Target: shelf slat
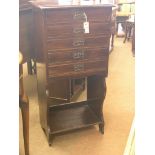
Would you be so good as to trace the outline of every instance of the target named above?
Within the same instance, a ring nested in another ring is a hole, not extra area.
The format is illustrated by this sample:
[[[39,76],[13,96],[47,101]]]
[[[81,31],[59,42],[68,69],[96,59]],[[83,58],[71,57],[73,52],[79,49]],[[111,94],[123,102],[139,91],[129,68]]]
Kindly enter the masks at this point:
[[[50,111],[50,122],[51,134],[59,133],[63,131],[67,131],[75,129],[80,129],[78,128],[86,127],[92,125],[99,124],[97,123],[102,123],[101,121],[95,114],[88,105],[81,105],[83,106],[75,107],[70,107],[66,109],[63,109]]]

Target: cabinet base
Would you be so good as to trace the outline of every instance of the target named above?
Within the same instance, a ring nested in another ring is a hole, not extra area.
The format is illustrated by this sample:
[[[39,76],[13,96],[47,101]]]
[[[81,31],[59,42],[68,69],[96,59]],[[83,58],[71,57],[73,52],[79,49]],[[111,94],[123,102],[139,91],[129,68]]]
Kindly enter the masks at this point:
[[[48,145],[51,147],[53,143],[54,137],[58,134],[51,134],[49,130],[48,129],[48,133],[46,134],[48,142]],[[104,123],[98,124],[99,126],[99,132],[102,134],[104,134]],[[46,129],[42,128],[44,132],[46,131],[44,130]],[[75,128],[74,130],[76,130]],[[72,129],[72,131],[73,131],[73,130]]]

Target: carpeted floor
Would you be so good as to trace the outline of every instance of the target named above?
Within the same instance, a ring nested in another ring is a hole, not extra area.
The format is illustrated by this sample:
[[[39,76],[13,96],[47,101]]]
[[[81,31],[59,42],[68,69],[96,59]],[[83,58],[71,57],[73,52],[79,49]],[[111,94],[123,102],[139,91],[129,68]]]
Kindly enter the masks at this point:
[[[135,59],[132,55],[131,48],[131,42],[127,42],[123,45],[123,38],[115,38],[115,46],[113,51],[110,55],[109,64],[109,74],[106,80],[107,84],[107,93],[103,108],[104,108],[105,128],[105,134],[101,135],[98,130],[98,126],[92,126],[92,127],[75,131],[59,136],[55,137],[52,148],[48,146],[47,140],[45,135],[41,128],[39,121],[39,110],[37,100],[36,81],[36,77],[33,75],[27,75],[26,65],[24,65],[24,84],[26,92],[29,97],[30,103],[30,155],[123,155],[128,136],[134,115],[134,67]],[[20,155],[24,155],[24,150],[22,132],[22,124],[21,113],[19,119],[20,123],[19,128],[20,128],[19,151]]]

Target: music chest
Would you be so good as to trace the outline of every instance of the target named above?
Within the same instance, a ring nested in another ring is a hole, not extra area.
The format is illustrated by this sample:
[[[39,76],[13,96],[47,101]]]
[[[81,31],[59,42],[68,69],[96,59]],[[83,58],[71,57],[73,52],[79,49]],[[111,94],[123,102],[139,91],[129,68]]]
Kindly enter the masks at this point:
[[[49,2],[33,2],[33,7],[34,25],[35,29],[34,33],[35,43],[35,51],[37,66],[37,78],[38,96],[40,116],[40,123],[47,136],[49,144],[51,144],[53,138],[56,134],[97,124],[99,125],[99,130],[104,133],[103,104],[106,92],[106,87],[105,78],[107,77],[108,73],[109,44],[111,32],[111,21],[112,5],[61,5],[56,2],[55,3]],[[77,101],[71,99],[74,93],[74,89],[72,86],[72,81],[76,79],[84,79],[86,94],[86,99],[83,101]]]

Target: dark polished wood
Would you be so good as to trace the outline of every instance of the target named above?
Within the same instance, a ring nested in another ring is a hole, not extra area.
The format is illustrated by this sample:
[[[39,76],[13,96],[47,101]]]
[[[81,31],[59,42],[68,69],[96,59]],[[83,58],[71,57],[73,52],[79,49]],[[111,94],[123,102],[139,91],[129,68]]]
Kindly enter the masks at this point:
[[[48,139],[49,145],[51,145],[53,139],[56,134],[93,125],[98,124],[100,132],[104,134],[103,103],[106,92],[106,88],[105,79],[108,74],[109,45],[111,33],[111,23],[112,5],[72,5],[62,5],[55,2],[32,2],[33,8],[35,28],[34,33],[34,41],[36,56],[38,95],[39,102],[40,120],[41,125]],[[85,101],[77,101],[73,99],[74,94],[77,90],[84,89],[87,87],[87,96]],[[89,32],[85,34],[85,29],[83,25],[86,21],[89,22]],[[85,81],[87,81],[87,85],[84,85]],[[72,80],[76,78],[76,82]]]
[[[108,48],[99,47],[97,48],[86,48],[76,49],[58,50],[54,50],[48,51],[48,61],[49,65],[52,64],[63,64],[64,62],[67,63],[73,63],[77,61],[77,60],[84,61],[96,59],[107,59],[108,54],[107,52]]]
[[[97,98],[96,104],[91,104],[90,106],[91,108],[100,119],[102,121],[99,124],[99,131],[102,133],[104,133],[104,121],[103,110],[102,112],[103,108],[103,104],[106,94],[106,85],[105,78],[102,78],[104,77],[99,75],[97,76],[96,75],[88,77],[88,81],[87,90],[88,88],[87,95],[87,99],[89,100],[93,100],[91,99]]]
[[[24,141],[25,155],[29,155],[29,102],[28,98],[25,94],[24,92],[23,79],[23,67],[22,69],[23,57],[21,53],[20,52],[19,61],[19,106],[21,110],[23,125],[23,133]]]
[[[60,65],[55,65],[54,67],[54,65],[50,67],[49,65],[48,68],[48,77],[50,78],[65,77],[63,76],[68,77],[72,77],[81,76],[81,74],[84,76],[89,76],[93,74],[100,73],[104,74],[106,76],[108,71],[107,68],[107,57],[105,57],[105,58],[101,60],[101,59],[93,61],[79,61],[75,63],[71,63]]]
[[[56,25],[58,24],[51,24],[53,23],[48,24],[47,29],[48,36],[49,38],[70,37],[83,36],[84,29],[83,28],[82,24],[79,22],[77,22],[72,24],[64,23],[63,24],[63,30],[60,24]],[[86,37],[90,37],[95,35],[98,34],[105,34],[110,32],[110,23],[108,22],[92,22],[94,21],[90,22],[90,29],[91,33],[85,34]]]

